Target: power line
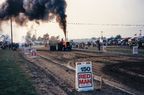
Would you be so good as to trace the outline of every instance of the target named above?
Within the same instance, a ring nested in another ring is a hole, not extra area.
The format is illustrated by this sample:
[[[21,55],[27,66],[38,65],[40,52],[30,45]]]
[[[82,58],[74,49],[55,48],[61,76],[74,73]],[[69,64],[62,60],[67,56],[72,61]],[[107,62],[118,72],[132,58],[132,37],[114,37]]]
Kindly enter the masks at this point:
[[[113,26],[120,27],[118,26],[122,27],[124,26],[125,27],[144,27],[144,24],[101,24],[87,23],[68,23],[66,24],[75,25],[87,25],[92,26],[90,25],[95,26]]]
[[[144,24],[103,24],[89,23],[85,23],[73,22],[69,22],[66,24],[71,25],[80,25],[93,26],[110,26],[123,27],[144,27]],[[58,22],[49,21],[52,23],[56,23]]]

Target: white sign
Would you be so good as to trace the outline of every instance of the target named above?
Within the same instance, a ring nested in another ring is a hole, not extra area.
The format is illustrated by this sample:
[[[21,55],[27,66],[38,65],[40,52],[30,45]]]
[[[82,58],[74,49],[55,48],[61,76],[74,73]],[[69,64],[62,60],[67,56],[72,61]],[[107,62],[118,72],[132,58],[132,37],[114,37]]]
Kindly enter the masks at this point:
[[[92,63],[90,62],[77,62],[76,65],[76,89],[79,91],[89,91],[94,89],[93,80],[92,65]]]
[[[133,46],[133,54],[138,54],[138,46]]]
[[[106,46],[103,46],[103,52],[106,52]]]
[[[37,56],[37,50],[33,48],[31,51],[31,56],[32,58],[36,58]]]

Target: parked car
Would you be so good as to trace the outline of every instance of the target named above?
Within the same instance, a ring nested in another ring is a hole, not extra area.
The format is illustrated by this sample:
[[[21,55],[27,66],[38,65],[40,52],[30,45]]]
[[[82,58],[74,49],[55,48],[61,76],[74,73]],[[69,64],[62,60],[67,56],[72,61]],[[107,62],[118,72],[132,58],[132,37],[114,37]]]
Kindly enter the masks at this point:
[[[139,48],[144,48],[144,36],[139,38],[138,39],[138,44]]]
[[[120,41],[120,45],[123,46],[128,46],[128,42],[130,38],[131,39],[129,36],[128,38],[124,38]]]
[[[135,37],[133,38],[132,38],[128,40],[128,44],[130,47],[134,46],[138,46],[138,39],[139,38]]]
[[[128,43],[130,47],[134,46],[138,46],[140,48],[144,48],[144,36],[141,37],[137,38],[139,37],[135,37],[131,39],[129,39]]]

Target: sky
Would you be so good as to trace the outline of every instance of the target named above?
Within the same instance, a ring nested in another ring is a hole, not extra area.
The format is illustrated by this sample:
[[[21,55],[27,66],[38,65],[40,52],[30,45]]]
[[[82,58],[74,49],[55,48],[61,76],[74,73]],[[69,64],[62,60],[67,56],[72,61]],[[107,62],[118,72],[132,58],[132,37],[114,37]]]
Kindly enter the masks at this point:
[[[144,11],[143,13],[144,5],[144,0],[67,0],[68,2],[67,15],[68,13],[68,22],[79,22],[86,23],[105,24],[144,24]],[[129,27],[113,26],[91,25],[68,25],[68,29],[70,37],[75,38],[79,38],[83,37],[83,38],[95,36],[97,37],[102,35],[101,32],[102,31],[103,31],[103,35],[108,37],[118,35],[116,34],[120,34],[123,36],[132,36],[137,33],[139,33],[139,30],[143,30],[144,32],[144,26],[142,27]]]
[[[66,0],[67,2],[67,10],[66,8],[67,20],[68,24],[67,25],[68,38],[71,39],[78,39],[85,38],[98,37],[102,36],[109,37],[114,36],[119,34],[123,36],[123,37],[134,36],[134,34],[139,34],[141,29],[142,31],[142,35],[144,35],[144,11],[143,13],[144,5],[144,0]],[[58,23],[53,23],[49,22],[45,23],[41,23],[40,25],[35,24],[32,30],[31,27],[33,26],[31,26],[33,22],[31,22],[25,27],[21,27],[14,24],[13,25],[14,37],[14,41],[22,41],[24,36],[28,30],[31,30],[32,33],[32,34],[36,34],[36,37],[41,36],[45,33],[56,36],[59,35],[62,39],[64,36],[63,30],[59,27]],[[5,33],[10,34],[10,24],[11,23],[7,22],[2,25],[4,34]],[[5,0],[1,0],[0,3]],[[131,26],[126,26],[128,25],[133,25]],[[55,22],[55,19],[52,21]]]

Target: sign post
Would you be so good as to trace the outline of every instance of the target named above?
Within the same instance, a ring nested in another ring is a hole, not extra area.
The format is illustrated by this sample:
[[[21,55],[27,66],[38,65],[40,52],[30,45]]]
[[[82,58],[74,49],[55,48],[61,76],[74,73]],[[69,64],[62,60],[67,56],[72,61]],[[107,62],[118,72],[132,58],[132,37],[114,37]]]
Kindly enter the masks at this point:
[[[92,65],[92,63],[90,62],[76,62],[76,89],[79,91],[89,91],[94,89],[93,80]]]

